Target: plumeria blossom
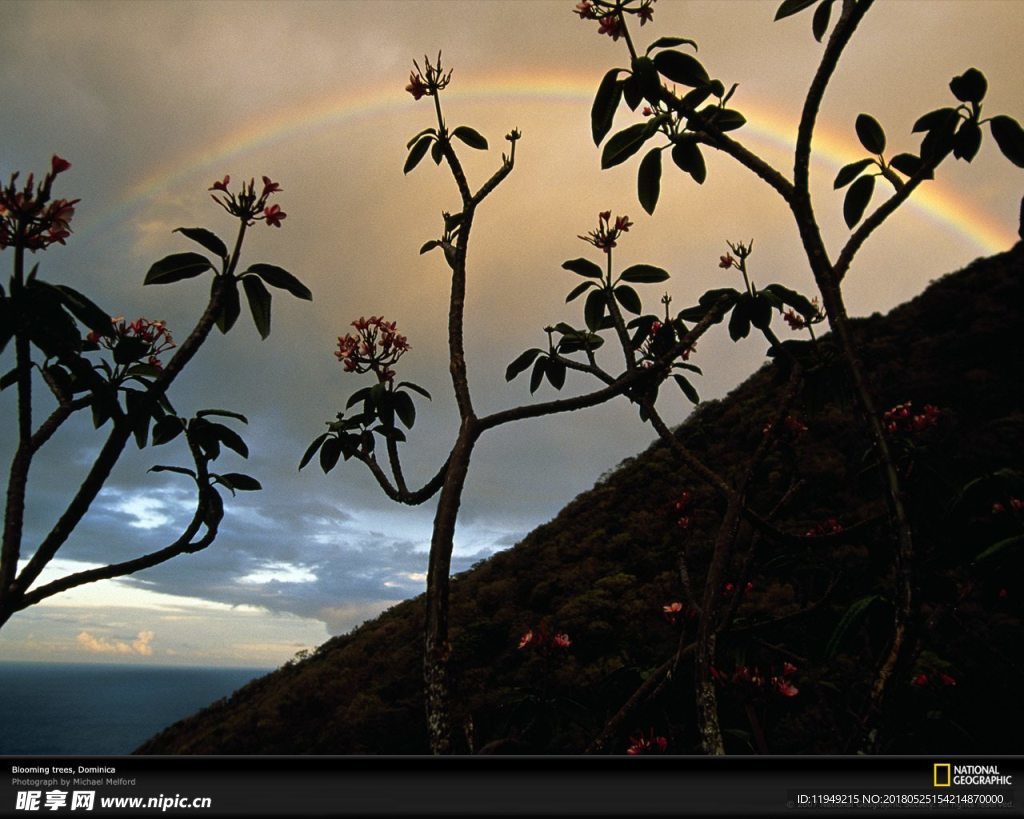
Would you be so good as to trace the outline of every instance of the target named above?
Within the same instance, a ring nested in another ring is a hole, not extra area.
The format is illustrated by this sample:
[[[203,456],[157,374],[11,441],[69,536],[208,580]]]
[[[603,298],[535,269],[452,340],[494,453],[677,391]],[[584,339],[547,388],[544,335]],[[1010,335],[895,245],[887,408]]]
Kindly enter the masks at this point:
[[[842,524],[834,517],[830,517],[824,521],[815,525],[805,532],[805,536],[810,537],[817,537],[838,534],[844,531]]]
[[[250,226],[254,225],[257,220],[265,219],[268,226],[281,227],[281,223],[287,214],[276,204],[267,206],[269,196],[282,190],[279,184],[273,181],[266,176],[262,176],[263,186],[259,194],[256,193],[256,184],[254,179],[242,184],[240,192],[236,194],[229,190],[231,176],[225,175],[222,180],[215,181],[208,190],[212,192],[219,192],[223,197],[211,192],[211,198],[231,215],[240,219]]]
[[[627,232],[634,225],[627,216],[617,216],[615,222],[611,224],[611,211],[604,211],[599,214],[599,223],[598,228],[578,237],[609,254],[616,245],[617,240],[622,233]]]
[[[565,650],[572,646],[571,637],[566,632],[559,632],[549,635],[543,623],[538,629],[530,628],[521,636],[518,645],[519,650],[531,646],[546,653],[552,648]]]
[[[911,402],[904,402],[886,411],[883,416],[883,425],[886,431],[892,434],[914,435],[937,426],[941,415],[940,409],[931,404],[926,404],[920,412],[915,412]]]
[[[432,63],[428,57],[424,57],[425,68],[421,69],[419,65],[414,60],[414,70],[410,72],[410,82],[404,89],[413,96],[414,100],[418,100],[425,96],[435,96],[450,83],[452,70],[444,71],[442,67],[441,54],[439,53],[436,62]]]
[[[87,336],[86,341],[96,347],[113,351],[126,340],[137,341],[140,353],[134,359],[141,362],[144,358],[148,364],[159,369],[163,366],[159,356],[165,352],[176,347],[174,340],[164,321],[160,320],[152,320],[142,317],[127,323],[122,316],[110,318],[114,333],[110,336],[103,336],[92,330]]]
[[[71,234],[70,224],[76,205],[80,200],[51,199],[51,188],[56,177],[71,167],[71,163],[55,154],[51,159],[51,169],[37,185],[33,174],[29,174],[25,186],[19,187],[17,183],[19,173],[13,173],[7,186],[0,188],[0,249],[17,245],[32,251],[43,250],[55,243],[65,244],[65,239]]]
[[[617,40],[626,33],[625,28],[624,15],[629,14],[637,16],[642,26],[653,19],[653,4],[656,0],[639,0],[639,2],[623,2],[619,0],[580,0],[573,9],[573,13],[578,15],[582,21],[593,20],[599,22],[598,34],[611,36],[613,40]]]
[[[396,323],[386,321],[383,316],[372,316],[368,319],[363,316],[351,323],[356,333],[338,337],[338,348],[334,354],[343,364],[346,372],[366,373],[371,372],[376,374],[380,382],[391,382],[395,376],[394,365],[411,348],[406,337],[397,331]]]
[[[712,678],[723,687],[732,685],[749,695],[771,695],[791,698],[799,695],[799,689],[790,678],[799,670],[794,664],[785,661],[779,674],[772,669],[765,675],[758,666],[739,665],[731,676],[715,667],[709,668]]]
[[[649,730],[647,735],[640,734],[630,737],[630,744],[627,748],[626,755],[642,755],[658,753],[665,753],[668,746],[668,741],[664,736],[656,735],[653,728]]]

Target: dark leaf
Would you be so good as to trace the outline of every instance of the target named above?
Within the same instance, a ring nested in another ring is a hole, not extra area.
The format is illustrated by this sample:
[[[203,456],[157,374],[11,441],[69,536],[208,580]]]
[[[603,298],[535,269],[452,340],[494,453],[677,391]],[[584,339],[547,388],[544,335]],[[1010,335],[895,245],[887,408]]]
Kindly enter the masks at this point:
[[[411,396],[406,392],[396,391],[392,393],[394,404],[394,410],[399,419],[405,427],[411,429],[415,422],[416,410]]]
[[[225,446],[234,451],[244,458],[248,457],[249,451],[247,446],[239,434],[230,428],[218,423],[210,422],[209,428],[213,435]]]
[[[233,327],[240,314],[240,301],[236,281],[231,281],[224,291],[223,298],[216,321],[218,329],[225,334]],[[215,279],[214,286],[218,283]]]
[[[506,381],[510,381],[523,372],[533,363],[537,356],[542,354],[541,350],[534,348],[526,351],[520,355],[507,367],[505,375]]]
[[[952,79],[949,86],[954,95],[962,102],[980,103],[984,97],[987,90],[987,81],[983,73],[975,68],[970,68],[963,74]]]
[[[875,177],[869,175],[857,179],[850,187],[845,197],[843,210],[844,214],[844,219],[848,227],[852,229],[861,219],[872,195],[875,183]]]
[[[163,472],[171,472],[177,474],[185,475],[196,479],[196,473],[191,469],[181,467],[164,465],[155,465],[147,471],[156,473]]]
[[[690,381],[683,376],[677,374],[672,376],[677,384],[685,395],[693,404],[697,404],[700,400],[699,395]]]
[[[436,165],[440,165],[444,155],[442,143],[438,140],[433,143],[430,151],[432,160],[434,161]]]
[[[833,3],[833,0],[823,0],[815,11],[812,20],[812,32],[817,42],[821,41],[828,27]]]
[[[218,476],[218,482],[224,485],[231,490],[246,491],[257,491],[262,489],[260,482],[256,479],[250,476],[240,473],[226,473]]]
[[[487,141],[479,132],[468,126],[458,126],[452,131],[452,135],[460,140],[472,148],[479,150],[485,150],[489,147]]]
[[[567,296],[565,300],[567,304],[572,301],[590,288],[598,286],[596,282],[592,281],[585,281],[576,286]]]
[[[958,117],[955,108],[941,108],[932,111],[920,117],[915,123],[912,129],[913,133],[930,131],[941,125],[952,122],[953,124]]]
[[[720,131],[725,132],[738,129],[746,123],[745,117],[739,112],[732,109],[720,108],[713,106],[704,108],[701,113],[707,117]]]
[[[546,359],[542,357],[537,359],[534,363],[530,381],[530,390],[531,394],[536,392],[543,380],[546,370]]]
[[[330,437],[330,433],[325,432],[316,438],[306,450],[299,464],[299,470],[301,470],[311,461],[313,457],[319,450],[326,440]]]
[[[588,329],[593,332],[601,329],[603,319],[608,306],[606,294],[603,290],[595,289],[589,295],[585,303],[584,312],[585,323]]]
[[[889,165],[901,173],[909,177],[917,173],[923,166],[923,164],[918,156],[908,153],[902,153],[895,156],[890,160]],[[929,179],[933,178],[934,174],[929,171],[923,178]]]
[[[61,300],[65,307],[88,328],[104,336],[113,336],[113,329],[109,314],[100,308],[85,296],[72,288],[62,285],[55,285],[55,290],[60,294]]]
[[[818,310],[807,298],[797,292],[778,284],[773,284],[766,287],[762,292],[771,294],[775,296],[782,302],[793,308],[805,318],[811,318],[817,315]]]
[[[750,303],[750,311],[749,315],[751,324],[758,329],[765,330],[770,326],[772,314],[772,306],[770,300],[762,294],[755,295]]]
[[[416,167],[426,154],[431,145],[435,140],[434,136],[426,135],[420,138],[411,148],[403,167],[403,173],[407,174]]]
[[[744,338],[749,334],[750,324],[750,312],[751,302],[749,294],[744,294],[733,308],[728,327],[730,338],[734,341]]]
[[[1001,556],[1007,551],[1024,546],[1024,534],[1018,534],[1001,540],[985,549],[975,557],[973,563],[985,563],[993,560]]]
[[[127,365],[137,361],[148,353],[149,349],[149,344],[140,338],[127,336],[120,339],[115,345],[112,351],[115,363],[122,365]]]
[[[880,154],[885,150],[886,140],[884,132],[880,124],[870,115],[862,113],[856,118],[855,127],[859,140],[866,150],[873,154]]]
[[[682,140],[674,144],[671,153],[672,159],[680,169],[690,174],[698,184],[703,184],[706,178],[706,166],[701,152],[698,145],[690,140]]]
[[[613,291],[616,299],[623,308],[632,313],[639,315],[642,311],[642,305],[640,297],[634,289],[628,285],[619,285]]]
[[[406,388],[420,394],[428,400],[432,400],[430,393],[424,388],[412,382],[403,381],[396,384],[396,389]]]
[[[157,284],[166,284],[200,275],[206,271],[214,268],[211,262],[205,257],[197,253],[187,252],[169,255],[152,265],[147,274],[144,281],[144,285]]]
[[[651,135],[648,131],[647,123],[637,123],[613,135],[606,144],[602,152],[601,165],[602,169],[610,168],[623,162],[638,151],[646,140]]]
[[[279,289],[283,289],[300,299],[313,300],[312,292],[291,273],[275,265],[258,263],[251,265],[245,273],[252,273],[260,277],[269,285]]]
[[[834,189],[839,189],[844,187],[858,177],[862,171],[875,162],[875,160],[869,158],[857,161],[846,165],[841,168],[834,181]]]
[[[272,298],[270,293],[259,279],[254,276],[246,276],[241,279],[255,325],[261,337],[265,339],[269,336],[271,328],[271,302]]]
[[[635,76],[631,75],[624,79],[621,83],[623,98],[630,109],[635,111],[639,104],[643,99],[640,83]]]
[[[653,214],[660,194],[660,187],[662,168],[660,148],[654,148],[646,154],[639,166],[637,187],[639,200],[645,211],[649,214]]]
[[[1024,167],[1024,131],[1018,122],[1009,116],[1000,115],[992,118],[990,122],[992,135],[1005,157],[1019,167]]]
[[[652,59],[658,72],[671,81],[691,87],[700,87],[710,84],[710,78],[702,65],[696,58],[678,51],[661,51]]]
[[[179,232],[196,242],[222,259],[226,259],[228,255],[228,251],[226,246],[222,240],[209,230],[200,227],[190,228],[180,227],[173,232]]]
[[[657,101],[661,86],[660,78],[652,60],[646,57],[635,59],[632,65],[633,77],[637,83],[643,97],[653,103]]]
[[[177,416],[167,415],[157,421],[154,425],[152,431],[152,441],[153,445],[162,445],[168,443],[173,440],[184,431],[185,426],[183,420]]]
[[[696,42],[690,39],[667,36],[658,39],[647,47],[646,52],[649,54],[652,50],[660,48],[672,48],[683,45],[689,45],[694,47],[695,51],[699,49]]]
[[[336,465],[342,452],[342,439],[338,437],[328,437],[322,444],[320,448],[319,461],[321,468],[325,474],[330,472]],[[347,458],[349,453],[345,453]]]
[[[813,5],[819,0],[784,0],[777,10],[774,19],[776,21],[795,14]]]
[[[620,70],[616,68],[608,71],[604,76],[598,88],[591,110],[591,120],[592,134],[595,145],[599,145],[609,131],[613,123],[615,112],[622,97],[622,85],[617,81]]]
[[[680,102],[684,110],[694,110],[712,95],[715,89],[714,83],[692,89],[683,96]]]
[[[579,275],[591,278],[601,279],[603,275],[601,268],[593,262],[583,257],[563,262],[562,268],[569,270]]]
[[[982,136],[980,128],[975,120],[967,120],[961,125],[954,138],[953,153],[956,158],[971,162],[979,150]]]
[[[669,278],[668,272],[659,267],[645,264],[637,264],[626,268],[620,275],[620,280],[635,283],[659,283],[665,281]]]
[[[197,412],[196,415],[197,418],[205,418],[210,416],[231,418],[239,421],[244,424],[248,423],[246,416],[240,413],[232,411],[220,409],[205,409]]]
[[[561,362],[552,358],[547,358],[546,361],[545,371],[547,379],[554,388],[560,390],[564,386],[566,375],[566,366]]]
[[[439,246],[441,246],[441,242],[437,240],[430,240],[421,246],[419,253],[422,255]]]
[[[145,394],[135,390],[125,390],[125,397],[126,408],[132,421],[132,431],[139,449],[144,449],[148,440],[151,415],[147,413],[140,413],[141,404],[145,401]]]

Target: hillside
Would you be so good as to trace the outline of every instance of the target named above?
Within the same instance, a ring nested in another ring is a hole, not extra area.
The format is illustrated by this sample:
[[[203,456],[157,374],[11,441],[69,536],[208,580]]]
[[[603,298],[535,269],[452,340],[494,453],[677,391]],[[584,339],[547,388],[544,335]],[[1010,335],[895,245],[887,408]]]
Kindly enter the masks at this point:
[[[1023,550],[1019,545],[1024,513],[1013,501],[1024,497],[1020,475],[1009,472],[1024,467],[1024,244],[940,279],[918,297],[888,314],[855,321],[861,356],[883,410],[909,400],[917,411],[928,403],[938,408],[937,422],[901,450],[914,529],[918,643],[913,666],[900,670],[882,725],[886,751],[894,753],[1010,753],[1018,751],[1024,716]],[[685,547],[698,577],[722,507],[713,494],[679,467],[666,447],[657,444],[606,476],[515,547],[479,564],[453,582],[451,616],[457,686],[455,723],[464,727],[460,750],[580,753],[643,682],[692,636],[692,624],[666,616],[662,607],[682,599],[676,556]],[[793,413],[808,429],[772,451],[753,483],[749,499],[759,511],[778,507],[775,525],[794,535],[841,526],[847,533],[835,543],[781,547],[746,536],[755,558],[735,561],[733,593],[751,583],[736,611],[732,631],[719,641],[719,665],[730,678],[720,689],[721,721],[731,753],[845,753],[891,621],[884,597],[891,588],[891,553],[877,518],[885,509],[858,422],[829,375],[812,380]],[[345,636],[332,639],[306,660],[287,665],[149,740],[139,754],[426,753],[421,691],[421,599],[396,606]],[[772,416],[782,381],[769,363],[722,400],[703,403],[676,433],[698,455],[726,475],[737,473]],[[664,736],[668,752],[694,752],[692,670],[683,656],[676,671],[612,734],[606,750],[623,754],[634,736]],[[736,681],[744,668],[774,674],[785,662],[797,695],[777,697]],[[520,638],[528,631],[568,634],[570,647],[519,648]],[[880,594],[843,633],[835,629],[852,603]],[[685,489],[692,494],[689,528],[680,528],[673,502]],[[978,559],[996,542],[1004,547]]]

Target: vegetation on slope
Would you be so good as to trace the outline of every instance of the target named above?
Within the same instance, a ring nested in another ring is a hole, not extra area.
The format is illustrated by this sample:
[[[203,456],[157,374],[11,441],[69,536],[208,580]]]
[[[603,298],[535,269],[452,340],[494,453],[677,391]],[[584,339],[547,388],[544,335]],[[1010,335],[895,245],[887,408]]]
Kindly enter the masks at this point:
[[[884,408],[911,403],[908,419],[891,416],[916,537],[914,644],[882,717],[883,750],[895,753],[1013,753],[1024,725],[1021,584],[1024,477],[1024,384],[1021,377],[1024,245],[935,282],[924,294],[889,314],[855,321],[860,356]],[[461,752],[578,753],[586,750],[695,752],[692,683],[686,648],[693,639],[693,620],[683,605],[678,556],[683,548],[697,578],[721,516],[721,503],[659,444],[618,468],[515,546],[456,578],[450,598],[458,726],[463,726]],[[747,530],[721,593],[736,601],[731,628],[718,645],[721,721],[730,753],[849,753],[891,623],[892,562],[877,473],[835,371],[821,365],[791,414],[795,423],[760,467],[751,488],[750,502],[786,533],[821,535],[784,545]],[[422,715],[422,599],[416,598],[393,609],[149,740],[140,753],[426,753],[429,747]],[[778,365],[768,364],[722,401],[704,402],[677,432],[691,450],[726,476],[740,470],[775,412],[783,380]]]

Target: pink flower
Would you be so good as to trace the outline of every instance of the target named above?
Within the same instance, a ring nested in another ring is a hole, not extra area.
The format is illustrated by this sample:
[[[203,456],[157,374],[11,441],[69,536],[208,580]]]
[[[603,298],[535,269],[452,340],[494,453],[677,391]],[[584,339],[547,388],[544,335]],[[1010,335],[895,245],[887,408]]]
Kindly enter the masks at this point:
[[[640,20],[640,25],[642,26],[647,22],[653,19],[653,9],[649,4],[641,7],[637,12],[637,14]]]
[[[614,230],[621,232],[627,232],[633,224],[629,219],[628,216],[619,216],[616,218]]]
[[[792,309],[787,309],[784,314],[784,318],[785,320],[793,330],[800,330],[807,326],[806,322],[802,316]]]
[[[798,695],[799,689],[784,679],[777,679],[774,681],[776,691],[781,695],[788,698]]]
[[[282,189],[279,184],[270,180],[268,176],[263,176],[262,178],[264,185],[262,196],[264,198],[268,196],[272,193],[281,191]]]
[[[281,227],[281,221],[288,215],[282,211],[279,205],[274,204],[265,208],[263,215],[268,225],[269,226]]]
[[[947,674],[941,672],[937,675],[940,683],[944,686],[956,686],[957,682],[955,678]]]
[[[554,645],[560,648],[566,648],[570,647],[571,643],[569,636],[565,633],[558,633],[553,637],[552,642]]]
[[[593,19],[594,15],[593,3],[589,0],[581,0],[575,7],[574,11],[582,20]]]
[[[410,72],[410,81],[405,90],[411,94],[417,101],[427,94],[428,89],[422,78],[414,72]]]
[[[606,34],[616,41],[621,37],[624,32],[624,27],[620,18],[616,15],[609,15],[600,19],[599,34]]]
[[[213,191],[214,190],[219,190],[227,193],[227,187],[230,182],[230,175],[225,175],[221,181],[215,181],[211,187],[207,190]]]
[[[522,649],[534,641],[534,634],[532,628],[522,635],[518,645],[518,649]]]
[[[791,675],[797,671],[797,667],[787,661],[783,665],[783,676],[787,677]]]
[[[71,167],[71,163],[68,161],[55,154],[51,158],[51,176],[54,176],[67,170]]]
[[[731,255],[732,254],[727,254],[720,257],[719,267],[725,269],[733,267],[735,263],[735,261]]]
[[[667,750],[668,742],[666,738],[662,736],[656,736],[652,727],[646,737],[642,734],[632,736],[630,739],[630,744],[626,751],[626,755],[641,755],[655,753],[663,753]]]
[[[649,106],[644,106],[641,112],[644,117],[649,117],[654,114],[654,110]]]
[[[911,681],[911,685],[918,687],[926,686],[928,684],[929,680],[928,676],[924,673],[920,673],[913,677]]]

